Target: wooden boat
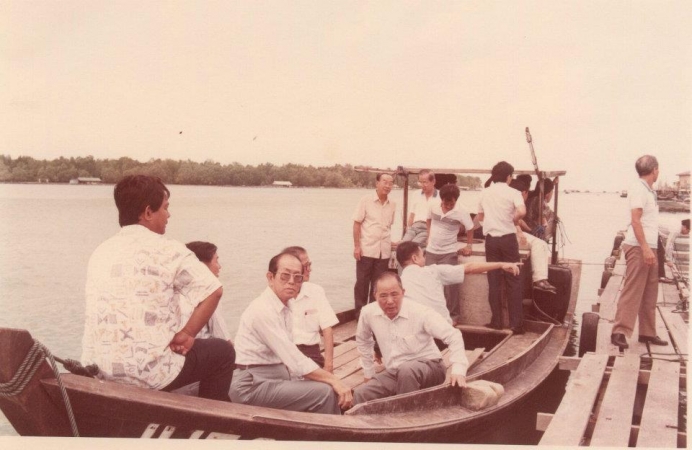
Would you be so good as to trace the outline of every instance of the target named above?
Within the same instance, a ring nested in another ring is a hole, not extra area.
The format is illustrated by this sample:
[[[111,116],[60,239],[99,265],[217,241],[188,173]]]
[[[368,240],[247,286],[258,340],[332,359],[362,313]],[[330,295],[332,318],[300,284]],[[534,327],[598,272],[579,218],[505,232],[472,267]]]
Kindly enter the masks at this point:
[[[484,379],[503,384],[505,392],[496,405],[477,411],[464,407],[460,389],[446,382],[441,385],[416,392],[359,404],[339,416],[304,413],[215,401],[177,394],[149,390],[67,373],[56,374],[46,360],[44,351],[25,330],[0,329],[0,408],[19,434],[33,436],[69,436],[74,433],[68,413],[73,413],[75,426],[80,436],[107,437],[159,437],[192,438],[221,436],[246,439],[263,438],[287,440],[418,442],[471,442],[477,432],[495,424],[498,416],[514,409],[554,370],[567,345],[572,327],[581,270],[580,261],[552,261],[549,280],[557,287],[557,294],[531,290],[530,283],[525,283],[525,335],[515,335],[509,330],[493,330],[483,326],[485,318],[476,313],[487,307],[487,297],[481,290],[485,275],[474,275],[467,278],[476,294],[463,297],[463,311],[473,312],[458,327],[462,332],[471,364],[468,374],[468,381]],[[355,387],[364,381],[354,338],[356,326],[354,310],[338,313],[340,324],[334,329],[335,349],[334,373],[350,386]],[[522,277],[530,277],[530,263],[522,268]],[[33,374],[21,375],[27,367],[36,369]],[[409,184],[406,179],[404,194],[406,199]],[[22,381],[25,377],[25,387],[17,387]],[[476,252],[475,257],[482,257],[482,252]]]

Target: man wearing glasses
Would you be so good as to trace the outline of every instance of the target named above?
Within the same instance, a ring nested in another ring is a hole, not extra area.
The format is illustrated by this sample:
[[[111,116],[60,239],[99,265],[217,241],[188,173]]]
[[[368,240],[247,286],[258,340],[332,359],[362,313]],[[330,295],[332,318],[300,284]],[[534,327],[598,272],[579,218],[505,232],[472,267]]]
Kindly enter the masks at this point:
[[[292,315],[287,302],[297,296],[304,278],[302,264],[299,258],[289,253],[282,252],[270,260],[267,275],[268,286],[262,294],[250,303],[242,315],[235,341],[236,347],[236,368],[231,386],[230,396],[233,402],[288,410],[329,414],[340,414],[342,409],[348,409],[352,403],[352,391],[338,378],[321,368],[312,360],[299,351],[292,339]],[[304,378],[303,380],[291,380],[291,373]]]

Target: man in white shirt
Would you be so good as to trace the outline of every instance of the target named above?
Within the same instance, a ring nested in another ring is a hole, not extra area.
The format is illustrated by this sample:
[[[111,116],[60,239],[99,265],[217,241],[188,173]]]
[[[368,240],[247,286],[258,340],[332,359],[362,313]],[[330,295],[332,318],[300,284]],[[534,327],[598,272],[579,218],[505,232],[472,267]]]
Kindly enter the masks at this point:
[[[649,155],[645,155],[636,160],[635,168],[640,178],[628,189],[628,197],[631,221],[622,244],[626,260],[626,272],[622,290],[619,298],[611,336],[611,343],[621,348],[628,348],[627,337],[631,337],[636,320],[639,319],[639,342],[664,346],[669,344],[656,335],[656,304],[658,296],[658,263],[655,251],[658,243],[658,208],[656,191],[652,187],[659,177],[659,167],[656,157]]]
[[[399,276],[392,272],[385,272],[376,279],[374,287],[376,302],[365,306],[361,312],[356,333],[356,339],[366,382],[354,390],[354,404],[360,403],[379,398],[406,393],[438,385],[445,381],[446,369],[440,352],[434,341],[434,337],[443,341],[450,348],[451,376],[451,386],[465,387],[468,364],[461,332],[450,325],[440,314],[429,308],[404,298],[404,293]],[[375,338],[380,346],[385,370],[377,375],[374,369],[374,350]]]
[[[427,217],[429,208],[434,204],[440,202],[439,192],[435,187],[435,175],[430,169],[422,169],[418,175],[418,180],[421,190],[413,195],[412,207],[407,220],[407,229],[400,242],[412,241],[422,245],[426,245],[428,237]]]
[[[354,288],[354,295],[355,307],[357,314],[364,305],[373,300],[371,288],[372,282],[379,274],[387,270],[391,251],[391,229],[394,219],[396,204],[387,197],[393,186],[393,176],[385,173],[379,173],[376,177],[376,188],[374,193],[367,194],[360,199],[353,216],[353,223],[354,257],[356,261],[356,282]]]
[[[289,300],[289,305],[293,318],[293,340],[299,350],[328,372],[333,373],[333,355],[334,351],[333,332],[333,326],[337,325],[339,321],[330,304],[322,287],[309,281],[312,268],[312,263],[306,250],[299,246],[293,246],[285,249],[281,253],[289,253],[299,258],[303,267],[303,282],[296,298]],[[324,357],[320,351],[320,332],[324,340]]]
[[[441,265],[446,264],[455,266],[459,264],[458,253],[468,256],[472,253],[474,224],[468,212],[464,207],[457,203],[460,193],[459,188],[453,184],[446,184],[440,190],[440,204],[432,204],[428,212],[427,223],[429,234],[426,250],[426,265],[437,264]],[[458,284],[446,285],[444,289],[447,306],[454,324],[458,322],[460,313],[459,296],[459,288]],[[465,229],[467,241],[467,245],[459,250],[458,245],[458,236],[461,229]]]
[[[522,197],[519,192],[508,185],[511,181],[514,170],[513,166],[502,160],[494,166],[489,180],[481,194],[478,213],[474,220],[482,222],[485,236],[486,261],[491,262],[503,261],[508,262],[519,262],[520,260],[516,229],[520,219],[526,214],[526,208]],[[510,327],[514,334],[524,334],[523,320],[521,278],[517,275],[512,275],[504,273],[500,270],[493,270],[488,272],[489,300],[492,316],[491,321],[487,326],[494,329],[501,329],[503,325],[502,320],[501,297],[501,281],[505,280],[507,290]]]
[[[170,391],[199,380],[199,396],[228,402],[228,391],[233,371],[233,349],[227,341],[220,339],[194,339],[215,311],[222,294],[221,283],[196,256],[182,244],[164,236],[168,219],[169,191],[159,178],[141,175],[124,177],[115,187],[114,196],[119,215],[120,231],[97,248],[89,260],[86,288],[86,309],[82,361],[84,365],[97,363],[102,378],[142,387]],[[181,302],[189,302],[189,307],[195,309],[185,322],[181,312]]]
[[[280,253],[270,260],[267,275],[268,286],[262,294],[251,302],[242,315],[235,341],[236,365],[230,395],[233,402],[296,411],[337,414],[352,405],[352,391],[338,378],[321,368],[312,360],[299,351],[292,339],[292,314],[288,306],[288,301],[298,295],[303,279],[303,266],[297,257],[288,253]],[[291,373],[304,379],[291,381]]]
[[[463,282],[466,274],[478,274],[493,270],[500,269],[518,276],[520,263],[492,262],[494,263],[474,262],[456,266],[448,265],[425,265],[425,255],[420,245],[414,242],[399,243],[397,250],[397,260],[403,269],[401,276],[402,285],[405,290],[404,298],[426,306],[439,313],[448,323],[453,324],[446,302],[443,287],[452,284],[459,284]]]

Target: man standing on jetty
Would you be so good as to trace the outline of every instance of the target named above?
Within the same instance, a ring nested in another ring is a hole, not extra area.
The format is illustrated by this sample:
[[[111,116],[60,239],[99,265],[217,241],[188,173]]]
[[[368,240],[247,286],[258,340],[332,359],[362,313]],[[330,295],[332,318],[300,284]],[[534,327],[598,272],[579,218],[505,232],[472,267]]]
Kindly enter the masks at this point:
[[[396,207],[395,202],[388,199],[388,195],[391,191],[393,186],[393,176],[385,173],[378,173],[376,179],[376,188],[375,193],[366,194],[359,202],[353,216],[353,222],[354,257],[356,261],[356,282],[354,288],[354,296],[356,313],[359,314],[362,307],[373,300],[371,284],[380,274],[388,269],[388,264],[391,254],[391,227],[393,223]]]
[[[233,372],[233,348],[227,340],[215,338],[203,339],[195,338],[213,314],[222,295],[222,288],[218,279],[185,245],[163,236],[168,222],[169,191],[158,177],[137,175],[124,177],[115,187],[114,196],[119,215],[120,231],[100,245],[91,256],[87,274],[85,327],[82,360],[83,365],[97,363],[102,378],[142,387],[170,391],[199,380],[199,396],[229,402],[228,392]],[[194,311],[184,324],[180,304],[185,300]]]
[[[628,188],[628,196],[631,218],[622,246],[626,260],[626,271],[624,283],[618,302],[611,338],[611,342],[622,349],[628,347],[627,337],[631,337],[637,316],[639,319],[639,342],[664,346],[669,344],[656,335],[655,318],[658,289],[658,264],[656,252],[658,241],[658,214],[657,195],[652,186],[657,181],[659,174],[659,167],[656,157],[649,155],[645,155],[636,160],[635,168],[640,178]]]

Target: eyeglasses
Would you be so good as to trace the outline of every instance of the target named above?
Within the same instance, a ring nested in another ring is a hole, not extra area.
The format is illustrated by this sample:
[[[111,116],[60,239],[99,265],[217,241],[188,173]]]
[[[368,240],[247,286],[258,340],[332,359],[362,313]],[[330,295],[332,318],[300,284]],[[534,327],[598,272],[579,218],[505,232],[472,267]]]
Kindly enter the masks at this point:
[[[291,279],[296,283],[302,283],[304,279],[304,275],[300,274],[280,273],[276,275],[278,275],[281,281],[285,282],[289,282]]]
[[[311,268],[312,263],[313,262],[309,261],[305,263],[304,262],[303,266],[305,269],[310,270]]]

